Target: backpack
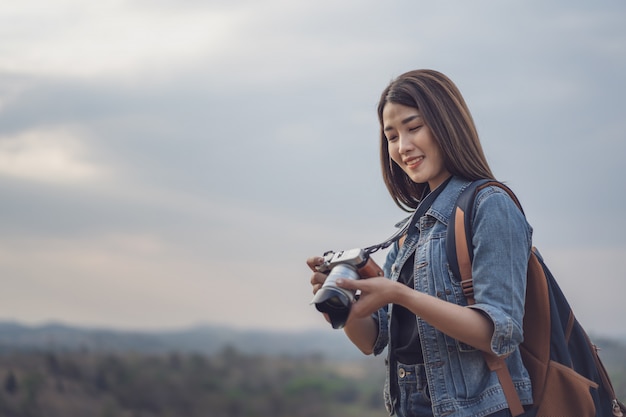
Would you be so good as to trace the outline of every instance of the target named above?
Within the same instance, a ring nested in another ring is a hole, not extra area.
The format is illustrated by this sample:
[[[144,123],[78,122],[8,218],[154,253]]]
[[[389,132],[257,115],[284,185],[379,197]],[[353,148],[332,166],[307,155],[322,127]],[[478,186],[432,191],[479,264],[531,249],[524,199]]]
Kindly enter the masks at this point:
[[[583,328],[576,319],[567,300],[537,249],[533,246],[528,265],[526,297],[523,325],[524,340],[520,347],[522,358],[531,378],[534,402],[533,407],[537,417],[622,417],[626,411],[624,404],[617,400],[613,387],[606,370],[597,353],[598,349],[592,342]],[[523,213],[522,207],[513,192],[506,186],[494,180],[479,180],[472,183],[459,196],[448,226],[446,251],[453,274],[460,279],[463,291],[470,305],[474,303],[471,271],[472,252],[472,224],[474,200],[478,191],[488,186],[496,186],[505,190]],[[524,411],[503,358],[484,351],[488,367],[497,374],[513,416],[522,415]]]

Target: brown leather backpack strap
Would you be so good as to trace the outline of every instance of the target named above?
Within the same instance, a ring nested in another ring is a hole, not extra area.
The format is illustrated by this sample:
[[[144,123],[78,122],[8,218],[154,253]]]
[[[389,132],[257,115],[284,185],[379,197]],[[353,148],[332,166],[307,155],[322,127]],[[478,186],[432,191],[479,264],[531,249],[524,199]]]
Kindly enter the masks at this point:
[[[488,352],[482,352],[485,359],[490,370],[496,372],[501,385],[511,413],[513,417],[522,415],[525,411],[514,385],[508,368],[504,358]]]
[[[456,207],[454,229],[457,260],[461,277],[461,286],[469,305],[474,305],[475,303],[471,262],[467,243],[465,225],[465,214],[460,207]],[[488,352],[482,352],[488,366],[491,371],[495,372],[501,385],[511,413],[515,417],[520,415],[525,412],[512,380],[511,376],[504,358]],[[489,183],[485,185],[493,185]]]
[[[465,214],[460,207],[456,207],[455,215],[455,222],[454,226],[455,232],[455,242],[458,266],[461,277],[461,285],[464,295],[468,301],[468,304],[474,304],[474,297],[471,262],[466,237],[465,224],[464,220]]]

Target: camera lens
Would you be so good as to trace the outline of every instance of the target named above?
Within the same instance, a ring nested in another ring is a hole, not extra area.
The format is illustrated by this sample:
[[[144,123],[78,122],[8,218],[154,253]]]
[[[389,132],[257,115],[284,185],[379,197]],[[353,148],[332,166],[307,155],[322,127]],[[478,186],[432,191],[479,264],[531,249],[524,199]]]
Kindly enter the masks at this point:
[[[351,305],[355,298],[354,292],[340,288],[335,283],[336,279],[340,277],[354,280],[358,279],[358,274],[353,266],[346,264],[339,264],[333,267],[321,289],[317,292],[312,301],[318,311],[328,314],[332,326],[336,329],[343,327],[349,315]]]
[[[317,293],[315,305],[318,311],[328,314],[332,327],[338,329],[343,327],[349,315],[351,304],[350,298],[338,288],[323,288]]]
[[[346,306],[338,296],[333,296],[325,301],[325,302],[329,307],[338,308],[345,308]]]
[[[349,309],[351,301],[346,294],[337,288],[327,288],[329,287],[320,289],[316,295],[314,301],[315,305],[319,312],[332,313],[340,310]]]

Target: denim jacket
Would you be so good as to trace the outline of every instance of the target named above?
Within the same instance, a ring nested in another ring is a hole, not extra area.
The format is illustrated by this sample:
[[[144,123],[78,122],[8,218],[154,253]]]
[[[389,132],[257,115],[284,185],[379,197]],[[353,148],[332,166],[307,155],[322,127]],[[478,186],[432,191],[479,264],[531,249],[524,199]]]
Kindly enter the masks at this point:
[[[470,307],[482,311],[495,325],[490,349],[497,355],[505,356],[515,386],[523,404],[532,404],[532,392],[530,380],[521,358],[518,346],[523,340],[522,325],[524,310],[527,265],[530,254],[532,229],[521,212],[507,194],[498,187],[487,187],[479,192],[475,201],[473,225],[473,243],[474,259],[472,268],[476,304]],[[480,351],[448,336],[418,317],[416,317],[434,416],[464,417],[469,416],[485,416],[508,407],[503,391],[495,373],[489,370]],[[419,219],[414,230],[410,230],[401,248],[395,243],[389,251],[384,267],[385,276],[396,281],[404,263],[415,249],[414,278],[415,290],[463,306],[468,305],[459,281],[450,271],[445,248],[447,225],[457,198],[469,182],[454,176],[423,217]],[[379,327],[379,332],[373,352],[378,355],[390,344],[389,325],[392,312],[392,305],[374,315]],[[385,401],[388,412],[393,415],[396,400],[390,386],[390,369],[395,369],[395,362],[388,348],[387,377],[385,385]]]

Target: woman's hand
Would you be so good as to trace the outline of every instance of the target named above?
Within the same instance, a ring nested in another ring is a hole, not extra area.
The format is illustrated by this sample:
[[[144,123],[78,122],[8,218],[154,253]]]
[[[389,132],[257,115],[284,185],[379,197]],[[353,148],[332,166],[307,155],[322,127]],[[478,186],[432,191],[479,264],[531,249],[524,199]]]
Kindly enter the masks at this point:
[[[371,314],[378,309],[371,310],[369,314],[362,312],[358,312],[356,316],[354,313],[355,307],[359,306],[357,310],[361,310],[360,301],[352,305],[351,312],[348,321],[344,327],[344,331],[348,337],[364,354],[368,355],[373,353],[373,347],[378,334],[378,327]],[[328,275],[317,271],[317,267],[323,263],[325,259],[319,257],[312,257],[307,259],[307,264],[313,273],[310,279],[314,295],[321,288]],[[327,322],[331,322],[327,313],[323,313]],[[368,302],[363,304],[363,310],[367,310],[371,307],[367,307]],[[343,279],[346,285],[350,285],[351,280],[347,279]],[[381,279],[387,281],[385,278],[373,278],[365,280]]]
[[[327,274],[317,271],[317,267],[322,264],[325,260],[321,257],[317,256],[306,259],[307,264],[313,273],[310,279],[311,284],[313,289],[313,294],[317,293],[324,283],[327,277]],[[327,313],[322,313],[325,319],[328,323],[332,323]]]
[[[317,267],[323,264],[324,260],[322,257],[317,256],[315,257],[308,258],[306,262],[309,267],[313,272],[313,274],[310,279],[310,282],[313,288],[313,294],[316,294],[322,286],[325,281],[328,275],[317,271]]]
[[[398,295],[404,288],[409,289],[403,285],[383,277],[373,277],[359,280],[341,279],[336,280],[337,285],[342,288],[355,291],[360,289],[360,294],[359,298],[352,306],[348,322],[353,318],[363,318],[369,316],[383,307],[394,302]]]
[[[477,310],[465,307],[419,292],[400,283],[383,278],[378,277],[358,280],[340,279],[336,284],[342,288],[361,291],[360,298],[352,306],[346,325],[368,316],[380,308],[388,304],[394,304],[401,305],[444,333],[452,337],[484,351],[491,352],[491,338],[493,334],[494,326],[491,320]]]

